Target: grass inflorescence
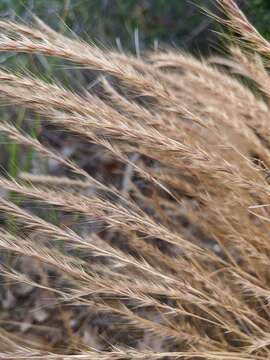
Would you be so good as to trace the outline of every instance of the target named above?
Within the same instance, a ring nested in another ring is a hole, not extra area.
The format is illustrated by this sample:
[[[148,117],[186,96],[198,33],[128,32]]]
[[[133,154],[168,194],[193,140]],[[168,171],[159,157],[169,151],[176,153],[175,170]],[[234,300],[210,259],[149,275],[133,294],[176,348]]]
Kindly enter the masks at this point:
[[[0,21],[0,51],[41,55],[61,59],[79,66],[91,86],[74,89],[57,81],[46,81],[32,75],[0,69],[0,98],[17,111],[17,120],[0,122],[0,131],[12,144],[11,158],[8,163],[9,174],[0,176],[0,200],[1,222],[0,235],[2,288],[1,303],[0,357],[6,359],[172,359],[254,360],[267,359],[270,353],[269,200],[270,135],[269,126],[269,74],[270,44],[254,29],[232,0],[218,0],[228,17],[225,22],[238,35],[227,57],[213,57],[199,60],[185,53],[174,51],[148,53],[141,57],[105,50],[54,31],[37,18],[31,27],[20,23]],[[26,163],[32,164],[19,171],[18,149],[26,149]],[[57,134],[56,140],[47,134]],[[39,122],[33,127],[33,118]]]

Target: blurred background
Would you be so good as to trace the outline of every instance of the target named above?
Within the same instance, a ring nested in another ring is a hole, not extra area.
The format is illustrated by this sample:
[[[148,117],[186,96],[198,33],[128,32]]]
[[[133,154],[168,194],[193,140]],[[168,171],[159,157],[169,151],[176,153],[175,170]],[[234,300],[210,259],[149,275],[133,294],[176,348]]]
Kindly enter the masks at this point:
[[[108,46],[134,50],[134,36],[138,38],[141,49],[167,45],[203,52],[209,49],[209,39],[213,40],[214,34],[211,30],[216,29],[216,24],[202,12],[199,7],[205,7],[211,10],[215,9],[216,0],[20,0],[0,0],[0,16],[12,18],[19,16],[25,21],[29,20],[32,12],[61,32],[67,32],[65,24],[75,33],[81,37]],[[258,29],[267,37],[270,33],[269,23],[270,19],[270,0],[237,0],[238,4],[244,9]]]

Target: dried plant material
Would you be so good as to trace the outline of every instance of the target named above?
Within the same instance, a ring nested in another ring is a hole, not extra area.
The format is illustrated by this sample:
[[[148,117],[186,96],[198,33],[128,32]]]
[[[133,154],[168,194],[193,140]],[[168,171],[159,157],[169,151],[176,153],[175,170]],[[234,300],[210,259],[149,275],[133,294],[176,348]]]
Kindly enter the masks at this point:
[[[83,67],[85,72],[96,78],[97,87],[75,91],[57,82],[47,82],[30,75],[17,74],[0,69],[0,97],[9,105],[27,108],[32,116],[37,113],[46,131],[61,130],[73,144],[71,151],[68,144],[63,151],[53,144],[31,136],[8,121],[1,121],[0,132],[9,141],[33,150],[45,165],[52,160],[57,166],[47,166],[48,173],[20,173],[17,179],[1,175],[0,273],[3,280],[0,297],[1,314],[0,359],[165,359],[260,360],[270,358],[269,266],[270,257],[269,234],[270,227],[269,184],[270,148],[269,113],[270,86],[264,59],[270,54],[270,46],[249,23],[233,1],[217,0],[228,16],[227,22],[245,41],[243,47],[230,47],[230,56],[226,58],[216,56],[200,60],[180,52],[156,52],[139,58],[101,49],[76,39],[71,39],[57,33],[37,19],[32,27],[17,23],[0,21],[0,51],[58,57]]]

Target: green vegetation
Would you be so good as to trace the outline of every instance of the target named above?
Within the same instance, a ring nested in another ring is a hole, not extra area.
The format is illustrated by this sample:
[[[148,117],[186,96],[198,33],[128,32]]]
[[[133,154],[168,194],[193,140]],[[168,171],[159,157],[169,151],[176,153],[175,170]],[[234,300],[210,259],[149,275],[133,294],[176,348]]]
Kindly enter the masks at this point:
[[[250,16],[250,18],[258,30],[265,36],[269,38],[270,36],[270,4],[269,0],[250,0],[250,1],[248,5],[248,9]]]
[[[155,40],[179,46],[186,45],[186,40],[190,40],[190,34],[194,31],[194,36],[188,46],[194,45],[193,40],[197,40],[197,27],[200,35],[200,29],[208,28],[205,15],[200,12],[199,6],[213,7],[213,1],[207,0],[182,1],[176,0],[105,0],[47,0],[24,1],[12,0],[1,0],[0,5],[0,11],[1,15],[13,17],[17,15],[27,20],[31,11],[58,30],[66,31],[64,23],[79,36],[85,38],[90,37],[92,40],[115,46],[116,39],[120,39],[123,46],[132,48],[134,35],[134,29],[138,28],[142,46],[151,46]],[[243,3],[243,7],[253,22],[263,34],[269,36],[270,4],[269,0],[251,0]],[[206,40],[204,35],[204,45]]]
[[[188,38],[190,33],[205,19],[205,15],[201,14],[199,9],[195,2],[174,0],[136,1],[138,0],[109,0],[105,1],[97,0],[80,0],[76,1],[64,0],[50,0],[46,1],[42,0],[30,1],[7,0],[0,3],[0,12],[12,16],[16,14],[20,16],[24,19],[28,18],[31,11],[58,30],[65,31],[64,21],[70,29],[83,38],[89,37],[94,41],[100,41],[104,44],[115,46],[116,39],[120,39],[124,47],[132,48],[132,44],[134,39],[134,29],[139,28],[140,42],[142,46],[151,46],[155,40],[172,44],[181,45]],[[209,6],[210,0],[204,0],[197,3],[201,5]]]

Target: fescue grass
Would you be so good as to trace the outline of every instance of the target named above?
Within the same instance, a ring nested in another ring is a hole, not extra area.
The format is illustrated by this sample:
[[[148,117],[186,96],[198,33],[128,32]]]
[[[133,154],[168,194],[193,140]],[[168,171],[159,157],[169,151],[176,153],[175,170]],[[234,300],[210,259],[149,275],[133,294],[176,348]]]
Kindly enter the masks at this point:
[[[43,171],[18,171],[18,148],[14,147],[9,163],[9,176],[0,177],[1,196],[0,200],[1,222],[0,235],[1,271],[6,297],[2,302],[0,357],[6,359],[173,359],[256,360],[266,359],[270,356],[269,265],[269,177],[270,155],[268,61],[270,57],[270,45],[250,24],[232,0],[218,0],[228,17],[227,25],[237,33],[240,44],[232,46],[227,57],[214,57],[199,60],[189,55],[174,51],[149,53],[140,58],[105,50],[54,31],[37,18],[31,27],[19,23],[0,21],[0,51],[41,55],[65,60],[82,68],[84,78],[92,80],[89,89],[42,79],[29,74],[20,74],[0,69],[0,98],[18,111],[17,125],[6,121],[0,122],[0,130],[11,142],[33,150],[39,165],[53,160],[63,172]],[[44,139],[41,134],[45,131],[61,131],[76,154],[64,153],[59,145]],[[34,135],[27,125],[37,114],[43,128]],[[10,219],[16,219],[16,231],[9,225]],[[89,160],[84,167],[81,158],[85,155]]]

